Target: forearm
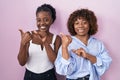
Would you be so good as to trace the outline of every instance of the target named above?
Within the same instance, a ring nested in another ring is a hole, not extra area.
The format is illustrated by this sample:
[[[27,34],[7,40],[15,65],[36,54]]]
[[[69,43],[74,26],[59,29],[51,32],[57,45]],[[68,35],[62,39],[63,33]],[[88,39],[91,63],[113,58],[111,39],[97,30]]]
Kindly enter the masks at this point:
[[[66,47],[62,45],[62,57],[67,60],[69,59],[69,55],[67,47]]]
[[[57,73],[61,74],[62,75],[70,75],[74,72],[76,67],[76,63],[74,58],[69,58],[67,61],[64,57],[63,59],[62,53],[62,49],[61,48],[63,47],[61,47],[58,53],[57,60],[56,58],[55,64]]]
[[[55,53],[55,52],[50,45],[46,43],[47,44],[44,44],[48,57],[51,62],[54,63],[55,60],[57,56],[56,54],[58,53]]]
[[[18,60],[20,65],[23,66],[26,64],[28,57],[28,44],[26,45],[22,45],[21,43],[19,52],[18,56]]]
[[[88,53],[86,58],[89,60],[91,60],[89,61],[93,64],[96,63],[97,60],[96,57],[90,54],[89,55]]]

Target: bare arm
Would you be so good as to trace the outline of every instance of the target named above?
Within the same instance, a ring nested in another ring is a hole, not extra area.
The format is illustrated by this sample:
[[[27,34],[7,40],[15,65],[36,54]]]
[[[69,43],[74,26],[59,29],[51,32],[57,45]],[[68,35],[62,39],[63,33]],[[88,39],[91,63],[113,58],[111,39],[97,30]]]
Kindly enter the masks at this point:
[[[30,43],[29,42],[31,39],[31,34],[29,32],[25,32],[25,33],[21,30],[19,30],[21,34],[21,40],[20,47],[18,55],[18,57],[17,57],[20,65],[23,66],[26,64],[29,54],[28,56],[28,50]]]
[[[57,35],[54,45],[54,49],[51,49],[53,48],[49,45],[51,44],[48,44],[47,40],[44,44],[48,57],[51,62],[54,63],[55,59],[56,59],[58,50],[61,44],[61,38],[58,36]]]
[[[71,37],[69,35],[65,35],[62,33],[61,32],[62,44],[62,57],[67,60],[68,60],[70,56],[69,55],[68,50],[68,46],[72,41]]]
[[[72,51],[77,54],[79,56],[81,56],[86,59],[91,60],[89,61],[93,64],[96,63],[96,57],[88,53],[86,53],[86,51],[82,48],[78,48],[80,49],[74,50]]]
[[[97,60],[96,57],[87,53],[87,54],[86,58],[91,61],[92,64],[96,63]]]
[[[19,52],[18,56],[18,60],[20,65],[23,66],[26,64],[28,57],[29,56],[28,53],[29,44],[23,45],[21,43]]]

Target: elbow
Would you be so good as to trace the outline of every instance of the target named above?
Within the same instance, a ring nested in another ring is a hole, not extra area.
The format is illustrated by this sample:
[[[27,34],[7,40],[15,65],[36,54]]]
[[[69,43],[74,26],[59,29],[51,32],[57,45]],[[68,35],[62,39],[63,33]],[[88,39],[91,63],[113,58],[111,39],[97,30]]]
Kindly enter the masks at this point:
[[[24,64],[21,60],[21,63],[19,60],[19,64],[22,66],[26,65],[25,64],[25,62]]]
[[[56,58],[57,57],[52,57],[54,58],[49,59],[54,65]]]
[[[20,65],[22,66],[26,65],[24,64],[19,62]]]
[[[50,60],[54,65],[55,59],[51,60]]]
[[[18,57],[19,58],[17,58],[20,65],[23,66],[26,64],[25,62]]]

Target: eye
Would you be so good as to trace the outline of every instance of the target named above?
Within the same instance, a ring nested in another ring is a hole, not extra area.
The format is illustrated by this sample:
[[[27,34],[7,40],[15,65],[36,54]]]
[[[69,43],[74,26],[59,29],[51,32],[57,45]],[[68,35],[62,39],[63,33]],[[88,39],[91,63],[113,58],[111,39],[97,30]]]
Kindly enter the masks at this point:
[[[36,19],[37,22],[41,22],[41,19]]]
[[[44,18],[44,22],[48,22],[50,20],[48,18]]]
[[[76,22],[75,21],[74,25],[78,25],[80,23]]]
[[[86,21],[81,22],[84,24],[88,24],[88,22]]]

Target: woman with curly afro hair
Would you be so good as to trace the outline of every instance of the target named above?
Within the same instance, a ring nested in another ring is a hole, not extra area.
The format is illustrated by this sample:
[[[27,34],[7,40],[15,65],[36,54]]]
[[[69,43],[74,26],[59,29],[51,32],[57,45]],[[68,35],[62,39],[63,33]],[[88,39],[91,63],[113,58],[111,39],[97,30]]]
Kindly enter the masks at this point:
[[[96,33],[98,30],[97,20],[95,15],[94,12],[88,9],[81,9],[73,12],[69,17],[67,25],[69,33],[72,35],[64,35],[62,32],[61,36],[62,40],[62,45],[59,50],[58,53],[57,60],[56,58],[55,64],[56,70],[58,74],[64,75],[66,76],[66,80],[100,80],[100,76],[108,69],[112,60],[107,50],[102,42],[92,36],[92,35],[96,34]]]

